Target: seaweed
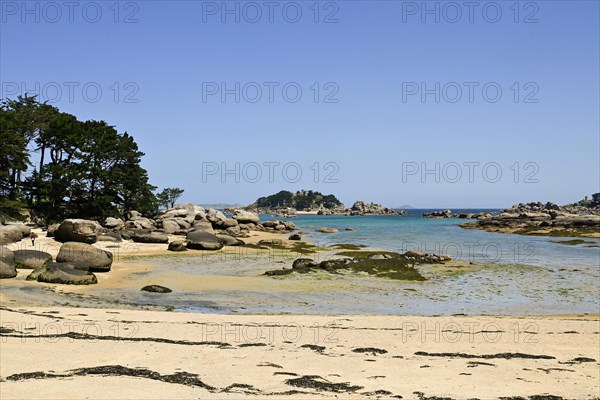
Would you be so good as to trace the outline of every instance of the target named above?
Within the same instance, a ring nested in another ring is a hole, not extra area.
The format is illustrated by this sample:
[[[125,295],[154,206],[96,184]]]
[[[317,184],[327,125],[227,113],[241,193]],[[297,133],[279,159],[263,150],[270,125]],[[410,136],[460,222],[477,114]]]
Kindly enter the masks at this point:
[[[313,389],[319,391],[324,391],[338,393],[351,393],[364,388],[363,386],[351,385],[348,383],[332,383],[319,376],[313,375],[306,375],[299,378],[289,379],[284,382],[288,385],[303,388]]]
[[[315,351],[319,353],[322,353],[325,349],[325,347],[323,346],[314,345],[310,344],[306,344],[299,347],[303,348],[307,348]]]
[[[590,244],[594,244],[595,246],[595,242],[583,240],[581,239],[574,239],[570,240],[561,240],[551,241],[551,242],[564,245],[571,245]]]
[[[346,244],[343,243],[339,244],[335,244],[328,246],[334,249],[341,250],[360,250],[363,248],[368,247],[365,245],[358,244],[360,245],[352,244]]]
[[[373,355],[380,354],[384,354],[388,353],[388,351],[384,349],[375,348],[371,347],[366,347],[368,348],[356,348],[352,350],[352,352],[359,353],[370,353]]]
[[[372,251],[359,250],[355,251],[345,251],[337,253],[335,255],[349,257],[360,260],[365,259],[369,259],[369,257],[376,255],[387,255],[393,258],[401,258],[404,256],[401,254],[396,252],[384,251]]]
[[[452,358],[483,359],[555,359],[555,357],[546,355],[536,355],[521,353],[508,353],[486,354],[478,355],[474,354],[458,353],[431,353],[421,351],[413,353],[419,356],[440,357]]]

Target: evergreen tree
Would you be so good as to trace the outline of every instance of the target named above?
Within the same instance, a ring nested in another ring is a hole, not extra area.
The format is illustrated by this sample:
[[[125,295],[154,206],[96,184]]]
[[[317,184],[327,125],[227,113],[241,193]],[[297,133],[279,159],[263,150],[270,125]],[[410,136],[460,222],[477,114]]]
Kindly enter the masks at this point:
[[[126,211],[135,209],[149,215],[157,211],[156,197],[153,192],[156,188],[149,184],[147,171],[140,165],[144,153],[140,151],[136,142],[128,133],[119,134],[115,128],[104,121],[80,121],[74,116],[43,103],[38,103],[35,97],[26,96],[2,102],[0,109],[0,175],[0,218],[15,218],[26,204],[35,216],[43,217],[47,222],[56,222],[68,217],[100,219],[110,216],[120,216]],[[38,153],[39,163],[24,177],[32,165],[30,159],[32,153]]]

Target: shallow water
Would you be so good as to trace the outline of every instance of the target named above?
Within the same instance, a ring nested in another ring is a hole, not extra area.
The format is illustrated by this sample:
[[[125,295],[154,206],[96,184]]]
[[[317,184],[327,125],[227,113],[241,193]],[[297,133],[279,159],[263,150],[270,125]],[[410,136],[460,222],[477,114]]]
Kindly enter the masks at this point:
[[[574,246],[556,243],[570,238],[520,236],[461,229],[458,225],[466,220],[450,219],[425,219],[420,217],[422,210],[411,210],[411,215],[354,217],[302,215],[292,220],[305,232],[304,239],[322,245],[341,243],[363,244],[382,249],[402,252],[410,249],[449,255],[464,262],[464,268],[418,266],[419,272],[428,279],[422,282],[399,281],[345,274],[335,275],[324,272],[273,278],[262,275],[265,271],[290,267],[295,258],[304,256],[276,250],[264,251],[257,255],[251,250],[236,247],[233,254],[192,252],[162,257],[141,257],[130,261],[143,266],[112,287],[99,285],[78,289],[65,286],[52,290],[38,284],[24,287],[5,285],[2,292],[20,300],[16,304],[74,305],[90,307],[154,308],[209,313],[372,314],[413,315],[449,315],[453,314],[490,315],[532,315],[566,313],[600,313],[600,247],[600,240],[583,238],[587,242]],[[141,286],[159,284],[172,288],[174,293],[157,294],[140,291]],[[341,232],[336,234],[316,233],[315,228],[323,226],[337,228]],[[319,261],[336,253],[326,252],[310,256]],[[468,261],[478,261],[478,266],[471,266]],[[355,231],[344,231],[349,226]]]
[[[242,249],[235,255],[219,255],[145,260],[160,269],[166,269],[189,276],[200,275],[256,278],[263,284],[255,286],[257,281],[225,290],[183,291],[168,300],[155,295],[158,302],[175,300],[175,310],[206,311],[206,304],[196,303],[209,300],[216,312],[338,314],[417,314],[421,315],[458,314],[528,315],[566,313],[600,313],[600,248],[592,247],[600,244],[599,239],[584,239],[587,243],[574,246],[555,243],[569,238],[519,236],[461,229],[458,225],[466,220],[450,219],[425,219],[420,217],[422,210],[413,210],[408,216],[376,216],[360,217],[303,215],[293,220],[301,230],[309,232],[303,236],[308,240],[320,244],[348,243],[363,244],[382,249],[402,252],[409,249],[446,254],[460,260],[484,263],[484,267],[457,269],[449,273],[446,267],[418,267],[428,280],[424,282],[391,281],[367,276],[333,275],[323,273],[272,278],[262,276],[265,270],[289,267],[294,258],[302,256],[268,250],[259,256],[250,256]],[[338,228],[339,234],[316,233],[313,229],[324,226]],[[320,260],[334,253],[326,253],[313,256]],[[349,226],[355,231],[344,231]]]
[[[366,276],[332,275],[325,273],[302,275],[293,275],[278,279],[260,276],[265,270],[282,267],[265,261],[256,265],[252,273],[235,261],[224,262],[205,258],[200,262],[192,258],[180,258],[167,261],[147,259],[158,267],[190,274],[192,269],[203,275],[258,276],[267,284],[257,288],[251,285],[221,290],[175,290],[174,296],[148,295],[159,304],[172,305],[178,310],[206,312],[206,301],[210,301],[216,312],[270,313],[343,314],[446,315],[451,314],[530,315],[562,313],[599,312],[598,292],[600,276],[597,269],[553,268],[539,266],[491,264],[473,270],[446,275],[438,274],[439,267],[418,267],[428,280],[424,282],[393,281]]]
[[[305,239],[321,244],[349,243],[366,245],[387,250],[402,252],[409,250],[449,255],[454,258],[469,261],[500,263],[520,263],[534,265],[559,266],[600,266],[600,247],[586,247],[590,246],[600,246],[600,239],[590,238],[575,238],[584,240],[589,243],[574,246],[566,245],[554,242],[569,240],[571,238],[553,237],[539,237],[496,233],[459,228],[458,224],[473,221],[462,219],[437,219],[421,218],[422,213],[432,210],[416,210],[409,210],[409,215],[401,216],[366,216],[360,217],[303,215],[291,220],[302,229],[310,232]],[[335,234],[314,233],[314,229],[304,229],[308,226],[320,227],[325,226],[338,229],[341,233]],[[455,212],[474,213],[493,210],[452,210]],[[348,227],[356,229],[356,231],[344,231]]]

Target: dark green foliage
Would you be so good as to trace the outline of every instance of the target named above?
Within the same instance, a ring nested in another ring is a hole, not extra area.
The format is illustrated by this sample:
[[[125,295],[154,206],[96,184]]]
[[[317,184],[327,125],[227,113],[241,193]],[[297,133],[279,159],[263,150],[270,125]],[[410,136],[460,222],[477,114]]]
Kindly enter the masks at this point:
[[[344,205],[332,194],[328,195],[324,195],[319,192],[310,190],[302,190],[295,193],[287,191],[281,191],[273,195],[259,198],[251,207],[266,208],[270,208],[274,209],[281,208],[293,208],[297,210],[303,210],[308,209],[313,210],[322,207],[329,209],[335,208]]]
[[[294,193],[287,191],[280,191],[280,192],[266,197],[262,197],[257,200],[255,204],[258,207],[278,208],[293,207],[294,205]]]
[[[148,215],[157,210],[156,198],[152,191],[156,188],[149,184],[146,170],[140,166],[143,154],[130,134],[119,134],[114,127],[103,121],[79,121],[76,117],[49,105],[37,102],[35,97],[21,96],[14,100],[5,100],[0,107],[0,141],[4,144],[0,150],[0,217],[14,218],[21,207],[28,207],[36,219],[49,223],[71,217],[97,219],[120,215],[125,211],[135,209]],[[30,161],[34,153],[38,155],[35,162]]]
[[[595,193],[591,195],[591,199],[589,199],[587,195],[585,198],[573,204],[567,205],[570,206],[581,206],[589,208],[593,208],[600,207],[600,193]]]
[[[181,196],[184,192],[184,190],[180,188],[166,188],[156,195],[157,199],[159,205],[165,208],[173,208],[176,202]]]
[[[590,207],[596,207],[600,206],[600,193],[595,193],[593,194],[592,195],[592,201]]]

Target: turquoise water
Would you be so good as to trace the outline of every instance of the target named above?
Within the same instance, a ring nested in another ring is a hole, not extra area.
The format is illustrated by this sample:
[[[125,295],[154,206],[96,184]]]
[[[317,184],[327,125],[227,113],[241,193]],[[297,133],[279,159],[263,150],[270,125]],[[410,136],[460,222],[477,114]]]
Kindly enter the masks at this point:
[[[578,238],[589,242],[579,245],[565,245],[556,242],[572,239],[560,237],[543,237],[503,234],[459,228],[458,224],[473,221],[464,219],[439,219],[421,218],[422,214],[431,210],[413,209],[405,216],[333,216],[301,215],[291,220],[302,230],[306,231],[305,239],[315,243],[326,245],[338,243],[360,244],[391,251],[403,252],[409,250],[449,255],[454,258],[467,261],[488,262],[503,264],[522,264],[557,267],[568,266],[582,266],[599,268],[600,264],[600,246],[600,239]],[[319,227],[331,227],[340,230],[337,234],[316,233],[310,226]],[[496,210],[466,210],[452,210],[461,213],[476,213],[482,211],[498,211]],[[263,214],[262,219],[281,219]],[[346,231],[347,226],[356,231]]]
[[[584,239],[587,243],[573,246],[556,243],[570,238],[520,236],[461,229],[458,225],[467,220],[451,219],[426,219],[421,217],[423,210],[411,210],[407,216],[326,216],[304,215],[291,219],[304,233],[304,239],[322,245],[341,243],[363,244],[376,248],[401,252],[410,249],[449,255],[458,260],[484,262],[471,269],[456,273],[440,274],[436,267],[418,266],[419,270],[427,280],[422,282],[389,280],[366,276],[315,274],[291,275],[284,278],[287,282],[297,286],[297,290],[278,290],[278,279],[263,277],[264,271],[290,267],[295,256],[251,257],[243,255],[238,259],[216,254],[202,258],[186,256],[161,260],[147,259],[158,267],[156,271],[170,270],[192,275],[200,274],[269,279],[273,283],[259,290],[250,288],[233,290],[203,291],[175,291],[168,299],[159,295],[134,294],[140,302],[167,302],[178,311],[233,313],[352,314],[435,315],[469,314],[474,315],[532,315],[600,312],[600,247],[600,239]],[[317,227],[330,227],[338,229],[340,233],[328,234],[314,232]],[[282,219],[263,214],[260,219]],[[347,226],[356,230],[346,232]]]
[[[600,239],[583,239],[586,243],[573,246],[556,243],[570,238],[520,236],[462,229],[457,225],[468,220],[450,219],[427,219],[420,217],[425,210],[411,210],[407,216],[326,216],[304,215],[291,219],[304,233],[304,239],[318,244],[353,243],[391,251],[403,252],[410,249],[449,255],[455,259],[463,260],[468,268],[421,265],[417,267],[426,281],[397,281],[355,274],[331,274],[324,272],[289,275],[280,279],[264,276],[265,271],[290,267],[297,255],[286,252],[258,254],[238,246],[239,253],[189,252],[173,257],[141,257],[134,262],[149,265],[132,274],[132,286],[114,288],[90,287],[87,292],[91,297],[83,305],[96,304],[99,298],[112,304],[117,302],[138,306],[157,306],[182,311],[210,313],[254,313],[405,315],[528,315],[590,313],[600,313],[600,247]],[[151,284],[159,284],[172,288],[173,292],[166,295],[141,292],[139,287]],[[61,297],[60,293],[44,293],[44,300],[61,304],[74,299]],[[340,233],[328,234],[314,232],[317,227],[330,227],[338,229]],[[193,286],[194,278],[204,282],[215,280],[215,286]],[[312,257],[329,257],[338,251],[332,250]],[[20,291],[20,297],[36,294]],[[32,285],[31,290],[42,291],[41,287]],[[280,218],[263,215],[262,220]],[[478,261],[477,265],[469,266],[468,261]],[[347,226],[356,230],[346,232]],[[481,210],[460,210],[466,212]]]
[[[259,279],[262,285],[232,288],[218,288],[209,291],[178,288],[176,282],[164,282],[175,290],[169,296],[148,294],[135,290],[127,294],[128,300],[145,304],[167,304],[179,311],[230,313],[357,314],[430,315],[470,314],[475,315],[526,315],[588,313],[600,313],[600,247],[600,239],[584,239],[586,243],[573,246],[556,243],[570,238],[520,236],[462,229],[457,225],[469,220],[421,218],[422,213],[430,210],[411,210],[408,216],[331,216],[303,215],[291,219],[303,233],[304,240],[319,244],[352,243],[393,251],[415,250],[449,255],[455,259],[479,262],[466,270],[456,269],[440,273],[444,267],[418,266],[419,271],[427,280],[422,282],[390,280],[361,275],[293,274],[281,279],[264,277],[265,271],[290,267],[294,258],[302,256],[270,254],[257,257],[242,253],[238,259],[230,255],[216,254],[203,257],[192,254],[161,259],[149,258],[145,261],[156,266],[139,278],[149,284],[164,271],[178,272],[183,280],[196,275]],[[338,228],[339,233],[330,234],[314,232],[319,227]],[[260,219],[282,219],[263,214]],[[332,252],[312,256],[329,257]],[[460,212],[478,212],[482,210],[460,210]]]

